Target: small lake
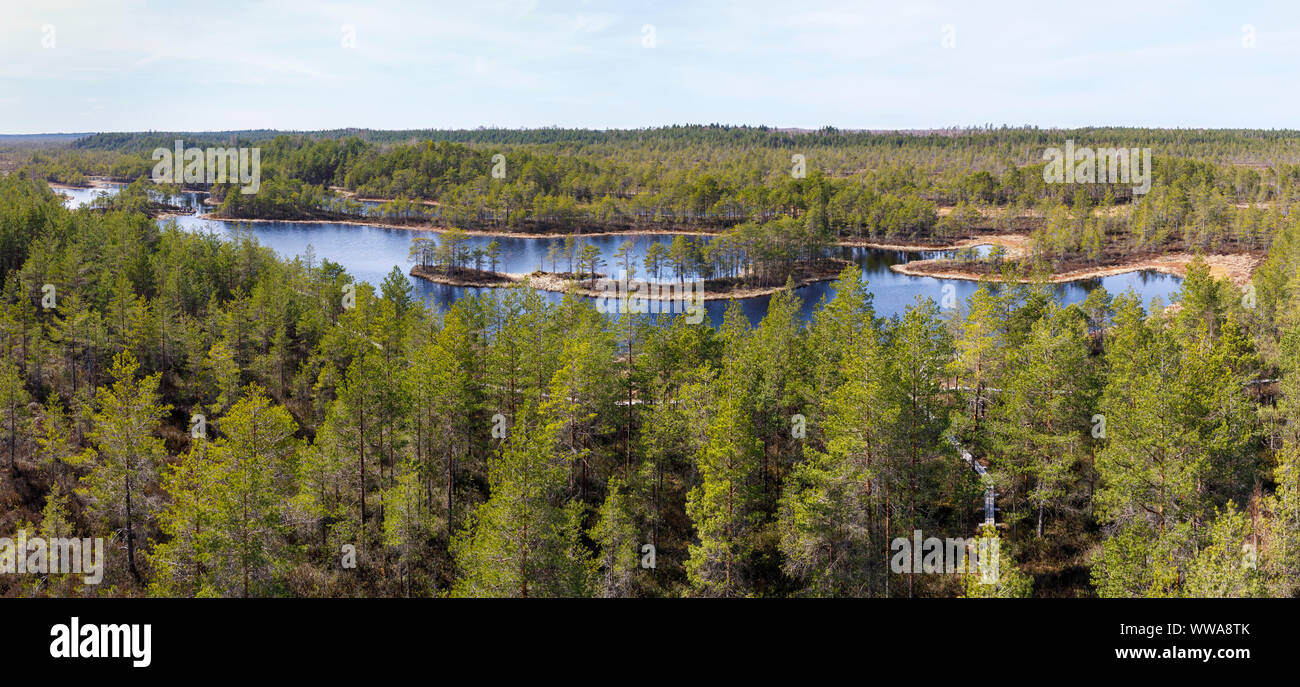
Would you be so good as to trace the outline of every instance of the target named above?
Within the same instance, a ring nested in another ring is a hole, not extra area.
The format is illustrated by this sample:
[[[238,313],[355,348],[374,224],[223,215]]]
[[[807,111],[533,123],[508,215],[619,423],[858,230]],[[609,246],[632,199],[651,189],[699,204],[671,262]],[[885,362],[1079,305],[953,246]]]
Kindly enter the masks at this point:
[[[64,196],[64,206],[73,209],[92,203],[97,197],[103,196],[116,195],[122,187],[120,184],[112,184],[105,187],[74,188],[70,187],[52,186],[53,191]]]
[[[83,188],[63,187],[51,187],[55,192],[64,195],[63,202],[66,208],[73,209],[88,205],[98,198],[117,195],[125,185],[114,182],[108,182],[103,185]],[[186,208],[201,212],[207,211],[202,202],[207,194],[193,191],[184,191],[180,194],[175,196],[166,196],[160,193],[151,193],[155,198],[179,207]]]
[[[259,241],[287,259],[304,253],[310,244],[318,259],[328,259],[342,265],[355,279],[378,285],[395,265],[408,272],[411,264],[408,258],[411,240],[419,236],[439,237],[436,233],[384,227],[328,222],[240,222],[212,219],[201,214],[174,218],[180,228],[191,231],[211,231],[226,237],[240,231],[250,231]],[[888,269],[891,265],[947,255],[948,251],[906,252],[860,247],[841,247],[838,255],[859,265],[869,284],[877,314],[885,316],[900,315],[921,296],[941,303],[948,285],[960,304],[979,287],[976,281],[907,276]],[[1082,301],[1092,289],[1100,287],[1115,295],[1133,289],[1148,307],[1157,299],[1168,305],[1178,293],[1182,279],[1147,269],[1106,277],[1053,285],[1059,300],[1066,304]],[[554,245],[562,255],[564,239],[469,236],[465,242],[468,249],[482,248],[495,239],[500,249],[500,271],[521,273],[553,268],[546,256]],[[585,236],[583,240],[599,249],[606,265],[600,271],[617,273],[615,253],[625,240],[633,240],[633,261],[639,278],[645,279],[644,256],[651,243],[672,243],[673,234]],[[500,289],[456,287],[410,278],[416,295],[443,309],[468,294],[500,294]],[[828,280],[797,289],[804,319],[810,318],[822,299],[832,299],[835,291]],[[766,313],[770,295],[738,300],[750,322],[757,323]],[[72,197],[66,203],[72,208],[88,202],[99,192],[114,193],[117,189],[56,189]],[[719,325],[728,301],[714,300],[704,304],[710,321]],[[198,195],[187,193],[182,204],[205,212]],[[660,275],[663,282],[676,279],[669,267]],[[545,297],[558,303],[563,294],[543,291]],[[563,256],[558,265],[561,272],[569,268]]]
[[[340,263],[356,279],[378,285],[396,264],[406,273],[411,265],[407,258],[412,237],[425,234],[403,229],[324,222],[270,222],[240,223],[184,215],[175,219],[182,228],[195,231],[209,230],[227,236],[237,231],[251,231],[258,241],[286,257],[301,255],[310,244],[317,257]],[[946,255],[940,251],[915,253],[860,247],[840,247],[839,255],[860,265],[869,286],[877,313],[885,316],[900,315],[921,296],[941,302],[948,284],[960,303],[978,288],[976,281],[907,276],[888,269],[891,265]],[[1115,295],[1133,288],[1148,306],[1157,298],[1167,305],[1180,288],[1181,278],[1149,270],[1144,270],[1100,278],[1054,285],[1058,298],[1065,304],[1082,301],[1090,291],[1100,286]],[[468,248],[483,247],[495,239],[502,254],[498,270],[510,272],[531,272],[542,265],[551,270],[547,255],[552,245],[563,246],[563,239],[468,236]],[[623,241],[631,239],[638,277],[645,278],[643,263],[646,251],[653,242],[670,243],[675,236],[667,233],[633,236],[599,235],[582,238],[599,249],[606,263],[605,272],[614,272],[615,255]],[[444,285],[412,278],[415,294],[444,309],[466,294],[499,293],[498,289],[469,288]],[[828,280],[796,289],[803,302],[801,315],[807,320],[823,298],[830,300],[836,291]],[[742,309],[750,321],[756,324],[766,313],[770,295],[739,300]],[[714,300],[705,302],[708,317],[715,326],[720,323],[728,301]],[[557,303],[563,294],[547,291],[542,294]],[[666,281],[676,278],[667,268],[660,277]],[[568,270],[565,259],[560,257],[559,270]]]

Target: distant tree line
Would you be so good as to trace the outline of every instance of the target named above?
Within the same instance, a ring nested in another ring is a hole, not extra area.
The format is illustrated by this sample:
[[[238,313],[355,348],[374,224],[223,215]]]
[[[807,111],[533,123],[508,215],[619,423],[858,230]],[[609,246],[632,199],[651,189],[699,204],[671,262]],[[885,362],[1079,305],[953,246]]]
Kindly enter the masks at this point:
[[[601,315],[590,301],[570,295],[557,304],[524,287],[462,300],[441,312],[416,299],[400,267],[378,285],[356,282],[338,265],[310,253],[284,260],[246,234],[225,239],[161,224],[136,209],[66,209],[44,184],[22,173],[0,182],[0,497],[9,505],[0,535],[105,536],[109,559],[102,586],[88,586],[76,575],[0,575],[0,593],[15,595],[303,596],[1002,596],[1085,594],[1112,596],[1294,596],[1300,579],[1300,452],[1296,296],[1300,228],[1282,224],[1248,294],[1194,262],[1175,310],[1147,308],[1134,296],[1095,291],[1085,302],[1064,307],[1045,284],[985,285],[948,312],[923,297],[896,318],[879,317],[858,268],[848,267],[808,322],[792,289],[777,292],[757,327],[733,304],[717,329],[672,318]],[[890,543],[917,530],[945,538],[988,533],[1001,539],[1001,580],[992,586],[967,576],[892,571]],[[780,274],[783,263],[816,253],[818,234],[805,223],[780,229],[809,237],[793,244],[771,238],[785,220],[745,225],[703,246],[720,260],[711,269]],[[999,528],[982,529],[984,487],[949,440],[971,449],[996,482]],[[437,243],[452,266],[466,264],[463,241]],[[684,239],[666,258],[683,261],[704,243]]]

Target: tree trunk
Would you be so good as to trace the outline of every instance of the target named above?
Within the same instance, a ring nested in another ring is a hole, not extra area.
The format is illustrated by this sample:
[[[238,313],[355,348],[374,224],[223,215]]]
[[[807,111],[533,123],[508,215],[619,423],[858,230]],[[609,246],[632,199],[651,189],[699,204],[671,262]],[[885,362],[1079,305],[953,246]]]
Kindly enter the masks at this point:
[[[130,476],[124,478],[125,490],[126,524],[126,534],[128,554],[128,566],[130,572],[138,584],[142,581],[135,562],[135,548],[134,544],[132,495]]]

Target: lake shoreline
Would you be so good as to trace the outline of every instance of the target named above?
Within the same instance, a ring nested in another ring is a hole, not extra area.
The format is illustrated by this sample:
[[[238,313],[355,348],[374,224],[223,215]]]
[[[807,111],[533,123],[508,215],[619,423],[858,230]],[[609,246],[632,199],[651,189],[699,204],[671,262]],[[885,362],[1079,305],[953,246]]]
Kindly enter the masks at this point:
[[[416,264],[409,271],[410,276],[445,285],[466,288],[509,288],[519,284],[541,290],[563,293],[573,292],[579,295],[592,298],[609,297],[610,293],[591,285],[587,285],[565,274],[537,271],[526,273],[499,272],[458,268],[460,274],[451,275]],[[705,280],[701,300],[737,300],[771,295],[785,289],[787,285],[737,288],[728,284],[729,278]],[[850,263],[846,260],[832,259],[793,276],[791,284],[794,289],[837,278]],[[663,282],[663,287],[672,286],[667,295],[646,292],[640,295],[647,300],[669,300],[682,298],[682,292],[677,290],[678,282]],[[597,274],[597,279],[604,279],[606,275]]]
[[[937,244],[930,244],[861,239],[841,239],[834,244],[839,247],[852,247],[912,253],[958,250],[977,246],[992,245],[1005,247],[1007,258],[1013,259],[1027,253],[1028,235],[1013,233],[1002,233],[948,240]],[[1053,274],[1047,280],[1052,283],[1066,283],[1146,270],[1153,270],[1180,277],[1185,277],[1189,254],[1180,252],[1112,265]],[[581,237],[679,235],[696,236],[714,236],[718,234],[699,230],[661,229],[637,229],[625,231],[610,231],[574,234],[556,233],[531,233],[484,230],[462,230],[466,235],[494,238],[557,239],[573,236]],[[892,271],[909,276],[972,281],[1002,281],[1001,275],[983,273],[955,266],[935,270],[933,265],[953,262],[947,259],[924,259],[889,266]],[[306,219],[237,219],[208,214],[203,217],[227,222],[336,224],[417,232],[447,233],[448,227],[433,225],[413,225],[374,221]],[[1218,276],[1227,276],[1240,285],[1246,282],[1255,265],[1251,264],[1243,271],[1241,266],[1226,264],[1216,271],[1215,264],[1221,259],[1233,260],[1238,254],[1205,256]],[[706,300],[753,297],[771,294],[783,287],[755,289],[751,295],[706,295]],[[509,284],[466,284],[453,280],[429,279],[434,282],[453,286],[491,288],[500,288]],[[834,279],[834,275],[796,284],[796,288],[820,281]],[[549,284],[544,290],[563,292],[568,289],[556,284]],[[1033,278],[1019,278],[1022,283],[1032,282]],[[524,273],[507,273],[519,277]]]
[[[111,188],[117,186],[124,185],[123,183],[103,178],[88,178],[88,182],[84,185],[77,185],[51,181],[46,180],[47,185],[53,188],[58,188],[74,190],[87,190],[101,188]]]
[[[1027,254],[1029,235],[1005,231],[1004,233],[939,240],[933,243],[902,240],[850,238],[836,240],[836,246],[914,253],[957,250],[984,245],[1003,246],[1007,258],[1014,259]],[[1051,283],[1064,283],[1089,280],[1137,271],[1151,270],[1184,278],[1191,256],[1183,251],[1107,265],[1055,273],[1046,278]],[[447,233],[451,227],[429,223],[401,223],[378,220],[303,218],[279,219],[227,217],[214,213],[163,212],[155,217],[163,220],[189,215],[235,223],[303,223],[334,224],[429,233]],[[717,236],[722,232],[697,228],[638,228],[614,231],[606,230],[585,233],[545,232],[536,233],[504,230],[462,229],[465,235],[492,238],[561,239],[571,236],[586,237],[678,235],[687,236]],[[960,280],[1002,282],[1002,275],[982,272],[962,267],[951,259],[921,259],[889,266],[892,271],[909,276]],[[1205,255],[1214,276],[1227,278],[1239,285],[1247,284],[1259,260],[1247,254]],[[498,273],[509,275],[510,283],[464,283],[460,280],[415,275],[413,267],[412,275],[453,286],[490,288],[505,286],[521,281],[521,277],[549,273]],[[736,289],[724,294],[706,295],[706,299],[745,298],[772,294],[784,286],[751,289]],[[103,177],[89,177],[85,187],[47,181],[51,188],[81,190],[110,187],[121,182]],[[835,278],[823,275],[811,280],[800,280],[795,288]],[[548,281],[545,290],[564,292],[568,288]],[[1015,280],[1026,284],[1034,278],[1020,277]],[[355,192],[344,192],[345,196],[356,197]],[[360,199],[385,203],[384,199]],[[421,201],[425,204],[438,205],[433,201]]]
[[[839,239],[833,244],[839,247],[861,247],[912,253],[952,250],[981,245],[1002,245],[1008,248],[1008,256],[1017,255],[1028,240],[1028,235],[1005,233],[946,240],[935,244],[913,243],[871,239]],[[569,232],[528,232],[475,229],[460,229],[466,236],[536,239],[562,239],[570,236],[581,237],[676,235],[693,236],[720,236],[721,232],[701,229],[661,228],[640,227],[619,231]],[[447,233],[451,228],[443,225],[425,224],[406,224],[373,220],[304,218],[291,219],[245,218],[228,217],[209,212],[205,217],[230,222],[277,223],[305,223],[338,224],[403,230],[418,232]]]
[[[835,242],[836,246],[914,253],[957,250],[984,245],[1002,246],[1010,260],[1026,254],[1029,237],[1023,234],[1000,233],[955,238],[932,244],[915,242],[865,239],[842,239]],[[1068,283],[1148,270],[1184,278],[1192,256],[1184,251],[1125,262],[1052,274],[1046,280],[1051,283]],[[622,231],[605,231],[572,234],[553,232],[537,233],[468,229],[462,230],[465,235],[492,238],[557,239],[569,237],[648,236],[663,235],[716,236],[717,232],[694,229],[661,229],[639,228]],[[1002,276],[964,268],[949,258],[915,260],[889,266],[890,270],[907,276],[976,281],[1002,282]],[[215,213],[188,215],[234,223],[265,223],[332,224],[402,230],[424,233],[447,233],[448,227],[430,224],[406,224],[369,220],[341,219],[280,219],[223,217]],[[504,288],[530,277],[535,288],[562,293],[568,290],[569,280],[539,278],[547,272],[503,273],[509,281],[502,281],[450,278],[444,275],[418,274],[413,267],[410,275],[445,285],[468,288]],[[1228,278],[1238,285],[1247,283],[1259,260],[1245,254],[1215,254],[1205,257],[1215,276]],[[785,286],[742,289],[730,289],[722,293],[706,293],[706,300],[740,299],[771,295]],[[838,274],[820,274],[813,278],[796,279],[795,288],[833,279]],[[157,218],[165,220],[188,213],[163,213]],[[600,291],[588,288],[583,295],[595,297]],[[1027,283],[1034,281],[1032,277],[1020,277],[1017,281]]]
[[[573,233],[547,232],[537,233],[495,230],[467,229],[460,229],[466,236],[474,236],[508,238],[543,239],[565,238],[569,236],[583,237],[663,235],[715,236],[719,233],[699,230],[637,228],[624,231],[604,231]],[[230,222],[274,223],[306,223],[339,224],[403,230],[418,232],[447,233],[452,228],[443,225],[421,224],[406,224],[372,220],[336,219],[322,219],[318,218],[296,219],[238,218],[222,216],[216,213],[208,213],[205,217]]]
[[[1019,254],[1028,240],[1027,234],[1001,233],[965,238],[942,239],[932,243],[927,243],[903,240],[848,238],[837,240],[834,245],[841,247],[859,247],[913,253],[952,250],[981,245],[1002,245],[1007,248],[1009,258]],[[461,229],[468,236],[538,239],[562,239],[571,236],[587,237],[673,235],[694,236],[719,236],[721,231],[698,228],[669,228],[635,227],[624,230],[604,230],[589,232],[529,232],[483,229]],[[447,233],[451,227],[429,223],[402,223],[379,220],[337,219],[308,217],[286,218],[247,218],[222,216],[218,211],[202,215],[208,218],[230,222],[275,223],[305,223],[338,224],[404,230],[415,232]],[[47,181],[51,187],[81,190],[110,187],[124,183],[107,177],[89,177],[87,186],[77,186]],[[355,192],[332,188],[343,195],[355,198]],[[188,214],[179,212],[159,216],[163,219]],[[356,198],[376,202],[389,202],[384,199]],[[218,207],[209,198],[202,201],[207,205]],[[438,205],[437,201],[419,201],[427,205]]]
[[[1118,264],[1071,270],[1046,277],[1049,283],[1063,283],[1088,280],[1140,271],[1151,270],[1185,279],[1188,267],[1196,256],[1186,252],[1173,252],[1154,257],[1146,257],[1122,262]],[[955,261],[943,259],[933,260],[921,260],[889,266],[892,271],[911,276],[979,281],[1004,282],[1001,274],[983,273],[957,266],[947,267]],[[1226,278],[1238,286],[1246,286],[1262,258],[1246,253],[1225,253],[1201,256],[1210,268],[1211,275],[1217,278]],[[1020,283],[1030,283],[1036,280],[1031,277],[1018,277],[1013,280]]]

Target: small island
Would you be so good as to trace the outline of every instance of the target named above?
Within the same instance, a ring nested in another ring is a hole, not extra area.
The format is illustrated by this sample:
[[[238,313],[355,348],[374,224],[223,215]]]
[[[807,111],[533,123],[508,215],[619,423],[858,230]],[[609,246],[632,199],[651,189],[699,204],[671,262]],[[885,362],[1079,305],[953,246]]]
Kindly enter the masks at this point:
[[[724,235],[710,243],[682,235],[676,236],[671,245],[652,243],[641,261],[634,260],[634,241],[624,241],[608,264],[599,248],[577,235],[569,235],[563,243],[555,243],[533,272],[521,273],[499,271],[500,247],[494,239],[483,247],[468,248],[466,232],[456,227],[438,237],[420,236],[413,238],[408,256],[413,265],[409,275],[441,284],[471,288],[500,288],[525,283],[531,288],[598,298],[610,297],[612,290],[631,291],[648,300],[679,300],[685,292],[706,300],[753,298],[836,278],[852,262],[826,256],[826,245],[810,245],[797,252],[793,250],[756,256],[731,244]],[[543,269],[549,260],[552,270]]]
[[[601,286],[608,283],[609,275],[602,273],[551,272],[539,270],[528,273],[510,273],[460,266],[453,268],[436,267],[417,264],[411,268],[409,275],[436,283],[469,288],[502,288],[523,284],[536,289],[564,293],[572,292],[585,297],[600,298],[610,295]],[[842,259],[826,258],[813,263],[798,265],[785,282],[762,285],[752,284],[742,277],[724,277],[703,279],[703,300],[723,300],[747,298],[772,294],[787,287],[798,288],[815,283],[835,279],[851,262]],[[641,291],[640,296],[648,300],[667,300],[681,297],[681,290],[672,288],[687,282],[651,282],[633,279],[633,283],[648,284],[655,283],[664,287],[662,293],[655,289]]]

